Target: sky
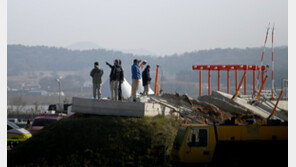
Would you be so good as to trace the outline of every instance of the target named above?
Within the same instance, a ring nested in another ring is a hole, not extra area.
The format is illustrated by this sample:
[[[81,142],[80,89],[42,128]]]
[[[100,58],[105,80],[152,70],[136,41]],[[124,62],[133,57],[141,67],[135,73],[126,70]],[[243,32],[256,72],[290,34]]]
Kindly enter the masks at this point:
[[[274,46],[279,46],[288,45],[288,0],[189,0],[74,0],[7,0],[7,32],[8,44],[39,45],[66,47],[74,43],[84,41],[95,43],[103,48],[120,50],[133,49],[143,49],[161,55],[168,55],[206,49],[221,48],[235,48],[258,47],[263,46],[267,26],[270,21],[271,26],[275,23],[275,31]],[[270,38],[266,46],[271,47]]]

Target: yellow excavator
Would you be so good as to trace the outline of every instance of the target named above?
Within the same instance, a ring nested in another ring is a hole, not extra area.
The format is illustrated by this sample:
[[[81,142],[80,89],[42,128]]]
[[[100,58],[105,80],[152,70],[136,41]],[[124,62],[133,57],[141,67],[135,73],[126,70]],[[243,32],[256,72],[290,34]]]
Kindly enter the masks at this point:
[[[288,125],[279,121],[269,120],[266,125],[259,125],[255,124],[245,125],[236,125],[232,123],[217,125],[186,124],[179,128],[174,144],[172,153],[174,162],[175,162],[176,166],[185,166],[192,165],[196,166],[200,165],[211,166],[266,166],[288,166]]]

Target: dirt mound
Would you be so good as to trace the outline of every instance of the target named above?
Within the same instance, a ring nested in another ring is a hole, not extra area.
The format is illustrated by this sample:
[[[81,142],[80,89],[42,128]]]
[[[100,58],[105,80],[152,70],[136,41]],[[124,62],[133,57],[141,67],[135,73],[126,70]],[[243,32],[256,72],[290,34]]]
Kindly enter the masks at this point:
[[[187,98],[189,97],[185,95],[181,95],[181,96],[178,94],[162,94],[164,95],[160,96],[169,102],[175,104],[173,105],[185,106],[190,107],[192,106],[192,102]]]
[[[196,105],[192,106],[192,109],[195,111],[197,111],[205,114],[216,119],[221,120],[223,121],[228,119],[232,117],[232,114],[225,112],[214,106],[209,104],[206,104],[202,105]]]

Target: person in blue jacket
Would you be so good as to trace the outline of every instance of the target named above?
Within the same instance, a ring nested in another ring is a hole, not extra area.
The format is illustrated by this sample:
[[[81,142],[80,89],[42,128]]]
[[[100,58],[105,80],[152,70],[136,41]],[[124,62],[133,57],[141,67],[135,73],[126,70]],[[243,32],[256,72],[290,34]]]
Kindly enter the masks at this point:
[[[141,79],[141,73],[139,67],[139,63],[140,61],[136,59],[134,59],[133,64],[131,68],[132,74],[132,96],[134,103],[136,100],[136,94],[138,90],[140,81]]]

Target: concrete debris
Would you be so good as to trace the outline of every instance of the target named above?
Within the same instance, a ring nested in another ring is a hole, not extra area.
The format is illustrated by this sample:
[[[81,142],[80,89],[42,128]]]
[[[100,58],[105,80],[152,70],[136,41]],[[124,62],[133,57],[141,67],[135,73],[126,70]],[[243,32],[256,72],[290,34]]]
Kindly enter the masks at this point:
[[[274,103],[270,101],[262,101],[255,106],[269,112],[270,114],[273,110],[275,105],[275,101]],[[276,117],[281,119],[282,120],[287,121],[288,119],[288,112],[285,110],[278,107],[277,106],[276,112],[273,117]]]
[[[246,113],[250,113],[250,112],[265,119],[267,119],[272,111],[273,107],[269,108],[269,109],[265,107],[259,103],[256,105],[252,105],[245,99],[238,97],[237,97],[232,104],[231,100],[232,96],[233,95],[218,91],[213,91],[211,97],[225,101],[225,104],[229,103],[234,105],[232,106],[237,106],[241,108],[243,108],[249,112]],[[281,118],[276,114],[274,117],[274,119],[278,119],[283,121],[287,121],[287,117],[281,117]]]
[[[149,103],[122,101],[100,100],[83,98],[73,97],[72,102],[72,112],[85,114],[104,115],[118,116],[137,117],[151,116],[162,115],[170,115],[171,113],[171,109],[167,107],[163,107],[162,105],[155,103]]]
[[[265,124],[273,108],[273,103],[267,100],[263,103],[258,104],[256,106],[249,104],[247,100],[239,97],[236,98],[234,102],[231,102],[232,95],[217,91],[213,91],[211,96],[204,96],[194,99],[187,95],[171,94],[164,94],[160,96],[151,95],[145,96],[140,96],[137,98],[137,102],[132,102],[128,100],[120,101],[113,101],[106,99],[101,100],[89,99],[73,97],[72,104],[73,102],[72,112],[87,114],[120,116],[135,117],[139,117],[161,115],[179,117],[179,116],[188,121],[193,123],[197,123],[201,124],[206,123],[221,123],[234,117],[236,119],[236,123],[240,124],[244,124],[251,119],[255,119],[257,124]],[[273,119],[278,119],[282,121],[287,121],[288,116],[286,111],[279,108]]]
[[[220,99],[216,99],[212,101],[207,101],[204,99],[213,99],[213,97],[211,96],[203,96],[202,98],[196,99],[191,98],[185,95],[181,96],[177,94],[165,94],[160,97],[175,105],[179,106],[179,108],[190,108],[192,112],[189,113],[189,115],[195,118],[201,122],[203,123],[207,123],[216,122],[221,123],[234,117],[236,118],[236,123],[243,124],[244,122],[245,124],[247,119],[255,119],[257,123],[262,124],[266,123],[266,119],[263,118],[254,114],[246,109],[238,106],[236,106],[230,103],[225,103],[225,101],[220,101]],[[204,119],[206,118],[207,120]]]
[[[212,96],[203,96],[198,99],[201,101],[206,102],[214,105],[221,109],[230,113],[234,114],[251,113],[248,110],[242,107],[235,105],[233,105],[233,104],[218,98],[216,98]]]

